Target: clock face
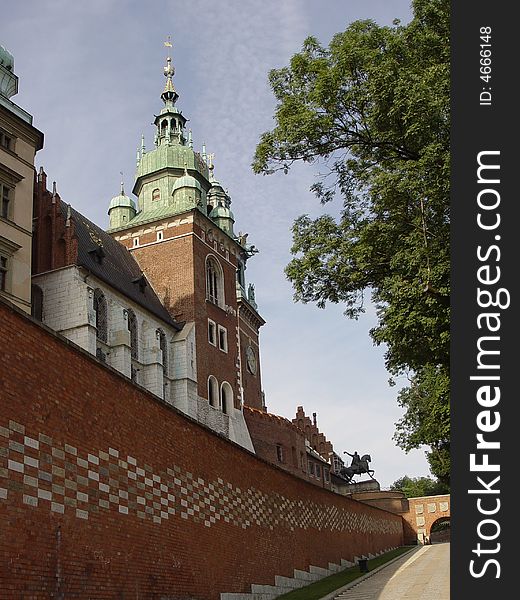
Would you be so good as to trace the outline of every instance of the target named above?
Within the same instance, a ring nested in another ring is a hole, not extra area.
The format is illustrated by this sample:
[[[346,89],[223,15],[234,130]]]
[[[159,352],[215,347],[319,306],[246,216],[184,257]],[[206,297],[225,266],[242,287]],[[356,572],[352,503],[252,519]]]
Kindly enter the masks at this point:
[[[254,375],[256,374],[257,370],[257,363],[256,356],[254,350],[252,346],[248,346],[246,352],[247,367],[250,372]]]

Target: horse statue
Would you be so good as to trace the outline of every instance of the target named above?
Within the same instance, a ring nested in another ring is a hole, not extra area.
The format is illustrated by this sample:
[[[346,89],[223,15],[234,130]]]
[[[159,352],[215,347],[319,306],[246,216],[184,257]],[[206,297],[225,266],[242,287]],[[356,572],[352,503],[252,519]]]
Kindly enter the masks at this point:
[[[373,475],[375,471],[368,466],[371,461],[371,457],[369,454],[365,454],[360,457],[356,451],[353,455],[347,452],[343,452],[353,458],[350,466],[341,468],[340,475],[346,479],[349,484],[352,481],[355,475],[360,475],[366,473],[373,479],[374,479]]]

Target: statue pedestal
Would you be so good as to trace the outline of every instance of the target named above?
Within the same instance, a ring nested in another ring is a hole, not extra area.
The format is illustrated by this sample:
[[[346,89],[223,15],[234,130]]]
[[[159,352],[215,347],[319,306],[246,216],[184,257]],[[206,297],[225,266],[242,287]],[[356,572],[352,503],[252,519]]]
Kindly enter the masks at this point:
[[[367,492],[380,491],[380,485],[378,481],[373,479],[362,481],[355,483],[351,483],[345,486],[345,493],[349,494],[353,494],[363,492]]]

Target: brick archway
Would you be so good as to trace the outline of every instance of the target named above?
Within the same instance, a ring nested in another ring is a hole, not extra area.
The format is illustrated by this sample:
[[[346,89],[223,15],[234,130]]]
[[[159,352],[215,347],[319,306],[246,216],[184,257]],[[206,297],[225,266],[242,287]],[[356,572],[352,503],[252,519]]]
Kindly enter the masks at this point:
[[[427,534],[430,543],[441,542],[445,542],[450,541],[451,525],[451,516],[440,516],[437,520],[433,522]],[[444,523],[450,524],[446,527],[442,527],[435,531],[434,530],[436,525],[440,525]]]
[[[450,495],[440,495],[436,496],[432,496],[413,498],[408,498],[408,511],[401,515],[408,525],[407,529],[407,543],[415,543],[424,544],[425,540],[430,538],[431,530],[433,524],[441,519],[451,518]]]

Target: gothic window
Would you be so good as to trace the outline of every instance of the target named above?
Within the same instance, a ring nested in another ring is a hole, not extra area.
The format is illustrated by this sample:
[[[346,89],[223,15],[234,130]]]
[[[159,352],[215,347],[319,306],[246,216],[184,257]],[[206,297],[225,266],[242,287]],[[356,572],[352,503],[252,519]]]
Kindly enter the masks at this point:
[[[159,329],[157,331],[159,339],[159,345],[162,352],[162,365],[163,375],[165,378],[168,374],[168,352],[166,335],[163,330]]]
[[[224,302],[223,277],[222,270],[217,260],[212,257],[208,257],[206,263],[206,296],[209,301],[219,306],[223,306]]]
[[[283,463],[284,461],[283,449],[282,445],[278,444],[276,446],[276,450],[277,458],[278,462]]]
[[[107,301],[102,291],[98,287],[94,292],[94,308],[97,333],[96,332],[97,339],[105,343],[107,343],[108,338],[107,323],[108,310]]]
[[[128,329],[130,333],[130,339],[131,355],[132,359],[138,359],[138,338],[137,317],[132,309],[127,309],[128,317]]]
[[[218,382],[214,376],[210,375],[208,379],[208,400],[211,407],[217,408],[219,407],[218,388]]]
[[[155,188],[152,192],[152,201],[156,201],[160,200],[161,194],[160,195],[160,190],[157,188]]]
[[[316,464],[315,466],[315,470],[316,476],[317,478],[321,479],[321,469],[320,465]]]
[[[43,309],[43,292],[41,288],[37,285],[33,284],[31,287],[31,293],[32,297],[31,306],[31,315],[39,321],[42,321]]]
[[[224,382],[221,387],[221,401],[222,411],[226,414],[230,414],[233,406],[233,394],[231,386],[228,382]]]

